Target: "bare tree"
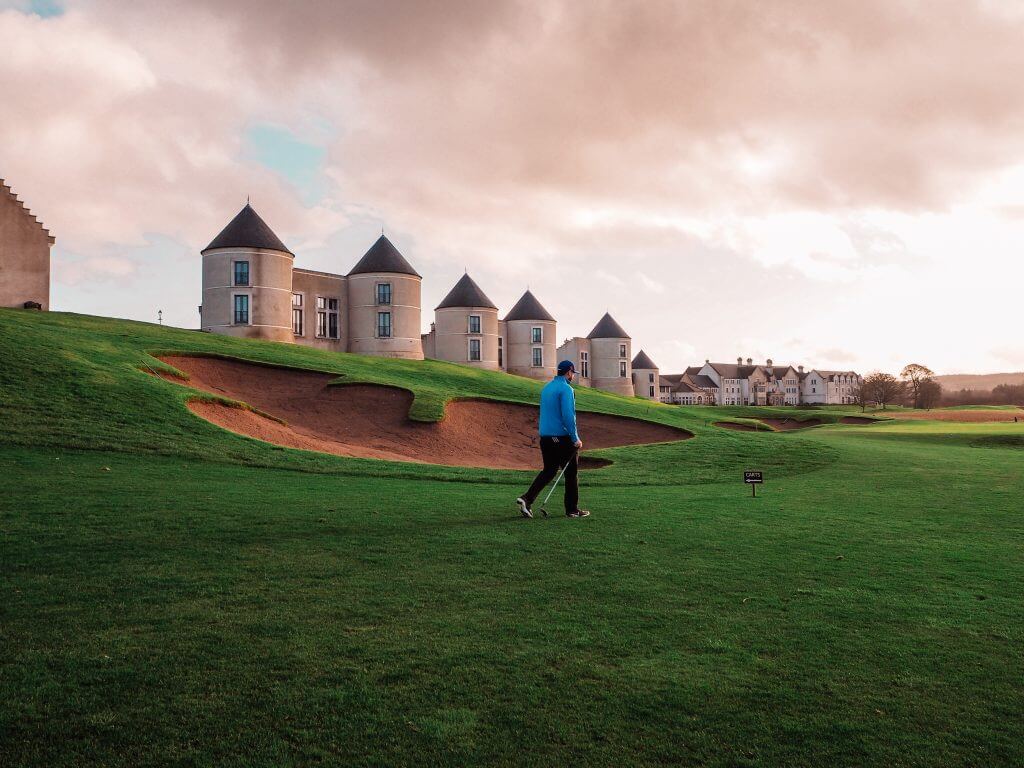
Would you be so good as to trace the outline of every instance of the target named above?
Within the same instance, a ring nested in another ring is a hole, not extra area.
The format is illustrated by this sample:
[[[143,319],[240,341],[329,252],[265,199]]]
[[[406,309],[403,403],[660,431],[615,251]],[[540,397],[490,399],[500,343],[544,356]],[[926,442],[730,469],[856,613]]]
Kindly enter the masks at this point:
[[[913,407],[918,408],[924,407],[921,400],[922,386],[923,382],[932,380],[934,372],[926,366],[916,363],[912,363],[905,366],[899,376],[906,382]]]
[[[851,388],[852,402],[862,408],[862,412],[865,412],[868,404],[872,399],[863,379],[862,379]]]
[[[901,400],[905,397],[906,389],[906,384],[890,374],[880,372],[876,372],[867,376],[860,387],[861,391],[860,397],[868,401],[872,401],[881,406],[884,411],[888,404]]]
[[[939,405],[942,399],[942,388],[940,384],[933,379],[929,377],[920,382],[918,394],[919,408],[931,409]]]

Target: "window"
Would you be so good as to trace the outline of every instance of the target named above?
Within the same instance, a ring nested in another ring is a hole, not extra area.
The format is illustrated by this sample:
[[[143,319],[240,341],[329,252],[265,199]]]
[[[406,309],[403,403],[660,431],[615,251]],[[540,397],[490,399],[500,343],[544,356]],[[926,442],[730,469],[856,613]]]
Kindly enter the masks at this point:
[[[624,344],[620,344],[619,347],[619,357],[623,358],[627,356],[626,345]]]
[[[620,361],[619,366],[619,377],[625,378],[627,374],[627,365],[625,361]]]
[[[543,327],[531,327],[531,342],[534,344],[538,344],[543,343]]]
[[[392,335],[391,312],[378,312],[377,319],[377,336],[380,338],[390,338]]]
[[[233,284],[236,286],[249,286],[249,261],[237,261],[233,263],[234,271],[234,280]]]
[[[332,339],[339,339],[339,324],[338,299],[328,299],[328,337]]]
[[[303,301],[303,295],[299,293],[294,293],[292,299],[292,325],[293,335],[302,336],[304,332],[304,315],[302,307]]]
[[[532,367],[543,367],[543,349],[539,347],[534,347],[532,350]]]
[[[498,337],[498,362],[499,368],[504,368],[503,353],[503,337]]]
[[[327,323],[326,300],[321,297],[317,297],[317,319],[316,336],[320,338],[326,337],[327,333]]]
[[[649,382],[653,383],[655,380],[655,376],[653,373],[649,373]]]
[[[245,325],[249,324],[249,295],[236,295],[234,298],[234,324]]]
[[[589,352],[580,352],[580,373],[582,378],[589,378]]]
[[[338,309],[339,303],[337,298],[317,297],[317,325],[316,336],[322,338],[339,339],[339,316]]]
[[[477,315],[469,315],[468,320],[468,333],[478,334],[481,333],[481,316]]]
[[[481,339],[469,339],[469,361],[481,361]]]
[[[649,391],[650,396],[652,399],[655,395],[655,390],[654,386],[650,386]]]
[[[376,303],[379,305],[390,305],[392,300],[392,287],[390,283],[378,283],[376,286]]]

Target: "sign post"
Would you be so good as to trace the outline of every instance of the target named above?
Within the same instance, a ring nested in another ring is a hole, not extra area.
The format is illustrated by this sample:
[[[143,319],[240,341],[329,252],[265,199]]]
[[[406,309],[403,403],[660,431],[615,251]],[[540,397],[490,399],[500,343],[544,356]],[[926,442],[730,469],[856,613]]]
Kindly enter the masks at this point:
[[[762,471],[744,471],[744,482],[750,485],[752,490],[752,497],[756,498],[756,488],[758,484],[763,484],[764,480]]]

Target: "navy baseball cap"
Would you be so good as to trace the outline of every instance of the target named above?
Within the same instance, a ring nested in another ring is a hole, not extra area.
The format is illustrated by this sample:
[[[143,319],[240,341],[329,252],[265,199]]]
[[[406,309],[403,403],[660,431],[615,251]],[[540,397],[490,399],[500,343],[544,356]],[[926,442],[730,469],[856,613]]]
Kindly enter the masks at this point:
[[[575,372],[575,368],[573,362],[569,360],[564,360],[559,363],[557,367],[557,371],[558,375],[563,375],[570,371]]]

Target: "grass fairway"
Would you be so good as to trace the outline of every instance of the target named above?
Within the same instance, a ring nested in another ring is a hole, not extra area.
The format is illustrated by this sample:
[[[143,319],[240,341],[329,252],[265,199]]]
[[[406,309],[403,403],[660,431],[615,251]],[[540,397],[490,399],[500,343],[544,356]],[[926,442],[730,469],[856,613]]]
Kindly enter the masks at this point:
[[[183,406],[190,390],[138,371],[159,351],[202,352],[328,370],[350,379],[403,385],[416,392],[415,416],[436,419],[450,396],[484,396],[529,403],[539,388],[535,382],[443,364],[384,361],[87,317],[0,311],[0,765],[533,765],[900,766],[1019,765],[1024,743],[1024,555],[1024,424],[889,421],[869,426],[824,426],[781,434],[728,431],[711,425],[716,419],[773,416],[773,410],[679,408],[580,391],[580,408],[647,418],[689,429],[697,437],[681,443],[602,451],[614,465],[583,474],[582,498],[594,513],[590,520],[520,520],[510,504],[529,473],[377,462],[282,449],[225,432],[195,417]],[[754,500],[739,479],[748,468],[765,470],[768,482]],[[832,423],[847,411],[825,409],[806,413]]]

